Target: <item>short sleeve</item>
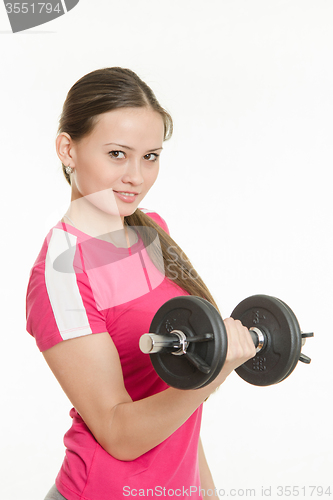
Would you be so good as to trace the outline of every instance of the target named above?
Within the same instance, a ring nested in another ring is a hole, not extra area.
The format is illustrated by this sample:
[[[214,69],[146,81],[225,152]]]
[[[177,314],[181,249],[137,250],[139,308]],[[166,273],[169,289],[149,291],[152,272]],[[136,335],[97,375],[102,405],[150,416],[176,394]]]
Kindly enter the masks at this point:
[[[66,340],[95,333],[101,333],[107,331],[105,317],[102,311],[98,310],[88,277],[80,264],[80,247],[76,243],[75,235],[66,235],[67,241],[64,240],[64,231],[54,228],[48,242],[44,242],[44,257],[31,269],[26,296],[26,329],[33,336],[40,351],[47,350],[62,340]],[[70,247],[68,247],[68,237],[72,238]],[[62,256],[62,261],[57,260],[56,256]]]

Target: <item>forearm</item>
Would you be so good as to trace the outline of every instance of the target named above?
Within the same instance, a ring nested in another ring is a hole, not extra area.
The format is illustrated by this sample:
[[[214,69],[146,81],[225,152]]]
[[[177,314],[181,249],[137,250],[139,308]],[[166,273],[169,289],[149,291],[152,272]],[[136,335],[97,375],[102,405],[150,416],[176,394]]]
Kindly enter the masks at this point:
[[[161,443],[177,430],[193,413],[207,397],[215,391],[234,369],[255,355],[254,344],[247,329],[230,318],[225,320],[228,336],[228,350],[226,359],[221,371],[213,382],[202,388],[194,390],[181,390],[169,388],[162,392],[138,401],[133,402],[124,385],[120,361],[116,348],[107,332],[92,336],[89,335],[59,343],[43,353],[48,363],[71,402],[81,416],[99,444],[111,455],[120,460],[129,461],[137,458]],[[239,338],[246,334],[248,338],[244,348]]]
[[[170,388],[160,393],[138,401],[133,402],[125,399],[117,403],[98,426],[102,430],[96,438],[106,451],[117,459],[126,461],[133,460],[150,450],[165,440],[183,424],[209,395],[220,385],[235,368],[255,355],[254,345],[247,329],[230,318],[224,322],[234,335],[228,335],[228,351],[226,360],[220,373],[212,383],[202,388],[194,390],[181,390]],[[247,333],[245,348],[240,344],[239,337]]]
[[[121,403],[114,407],[106,425],[100,443],[111,455],[120,460],[133,460],[158,445],[166,439],[182,425],[211,393],[215,388],[210,385],[200,389],[187,391],[169,388],[160,393],[138,401]]]

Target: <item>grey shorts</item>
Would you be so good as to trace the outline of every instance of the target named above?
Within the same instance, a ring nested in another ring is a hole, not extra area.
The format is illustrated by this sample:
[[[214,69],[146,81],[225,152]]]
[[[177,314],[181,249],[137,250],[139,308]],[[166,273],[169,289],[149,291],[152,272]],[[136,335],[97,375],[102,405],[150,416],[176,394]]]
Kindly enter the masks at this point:
[[[49,492],[47,494],[44,500],[66,500],[65,497],[60,494],[55,485],[53,485]]]

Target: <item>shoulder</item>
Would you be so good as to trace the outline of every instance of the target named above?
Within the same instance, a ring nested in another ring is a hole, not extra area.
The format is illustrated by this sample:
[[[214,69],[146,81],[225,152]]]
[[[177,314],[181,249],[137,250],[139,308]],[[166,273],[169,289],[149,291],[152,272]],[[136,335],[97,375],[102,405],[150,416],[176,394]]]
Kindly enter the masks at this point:
[[[71,264],[73,264],[75,253],[80,242],[76,234],[71,233],[66,229],[65,225],[59,222],[49,230],[48,234],[45,237],[38,255],[30,271],[30,276],[35,273],[41,276],[52,269],[65,273],[68,272],[67,270],[68,264],[70,267],[70,272],[72,272]],[[81,268],[79,272],[83,272]]]
[[[30,272],[26,295],[26,329],[35,339],[38,347],[43,352],[62,340],[83,336],[92,333],[98,333],[106,330],[104,313],[96,306],[95,296],[91,287],[89,278],[84,268],[79,247],[79,238],[55,225],[46,236],[41,250]]]
[[[139,207],[139,210],[148,216],[152,219],[168,234],[170,234],[169,229],[166,222],[159,214],[152,210]]]

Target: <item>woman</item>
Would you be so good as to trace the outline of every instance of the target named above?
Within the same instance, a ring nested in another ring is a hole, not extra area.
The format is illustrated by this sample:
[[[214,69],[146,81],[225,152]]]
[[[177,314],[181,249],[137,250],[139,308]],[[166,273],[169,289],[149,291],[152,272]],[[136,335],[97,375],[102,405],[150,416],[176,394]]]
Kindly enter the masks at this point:
[[[56,146],[66,180],[71,185],[71,204],[63,218],[48,234],[31,272],[27,293],[27,330],[34,337],[48,364],[74,407],[71,411],[72,426],[65,436],[66,456],[57,478],[46,499],[89,500],[107,500],[129,496],[172,496],[202,498],[203,492],[215,488],[199,437],[202,404],[235,368],[255,355],[254,346],[248,331],[239,321],[225,320],[229,343],[226,362],[217,378],[203,389],[184,391],[168,387],[154,372],[149,357],[139,351],[139,337],[148,331],[152,318],[160,306],[172,297],[191,294],[203,297],[216,306],[214,300],[200,277],[194,271],[188,259],[169,235],[165,221],[158,214],[137,208],[157,178],[162,144],[172,133],[172,119],[157,101],[151,89],[132,71],[120,68],[106,68],[86,74],[69,91],[61,115]]]

